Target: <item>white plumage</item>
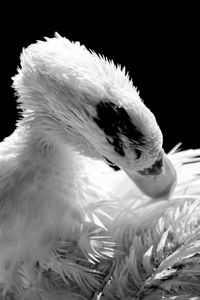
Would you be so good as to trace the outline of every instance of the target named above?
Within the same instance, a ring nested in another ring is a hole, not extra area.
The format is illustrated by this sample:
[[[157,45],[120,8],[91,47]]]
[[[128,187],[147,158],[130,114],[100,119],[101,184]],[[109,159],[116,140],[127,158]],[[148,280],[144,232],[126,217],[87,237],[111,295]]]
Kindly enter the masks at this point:
[[[98,174],[97,166],[107,169],[109,168],[94,160],[106,158],[126,171],[133,180],[138,175],[136,171],[151,168],[157,160],[162,151],[162,135],[154,116],[141,100],[137,92],[125,71],[103,58],[87,50],[78,43],[72,43],[56,34],[56,38],[40,41],[24,50],[21,57],[21,67],[14,79],[14,87],[17,93],[19,106],[22,111],[22,118],[18,123],[17,128],[13,134],[2,142],[0,146],[0,264],[2,283],[6,282],[5,291],[12,282],[12,276],[17,265],[22,262],[27,262],[31,265],[43,260],[54,248],[56,242],[70,235],[74,228],[82,224],[87,216],[85,209],[89,202],[114,198],[116,193],[106,190],[114,177],[119,176],[109,170],[109,182],[106,186],[95,178]],[[123,190],[117,196],[123,200]],[[152,176],[151,180],[155,181],[157,177]],[[97,172],[92,175],[92,168]],[[171,184],[166,193],[171,190]],[[126,182],[130,182],[126,176]]]

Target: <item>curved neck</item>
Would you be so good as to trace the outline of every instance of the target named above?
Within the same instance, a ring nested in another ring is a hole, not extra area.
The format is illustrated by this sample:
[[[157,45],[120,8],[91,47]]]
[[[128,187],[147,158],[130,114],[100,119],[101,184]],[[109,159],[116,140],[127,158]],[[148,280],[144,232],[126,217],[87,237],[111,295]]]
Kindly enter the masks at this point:
[[[36,127],[34,122],[25,122],[28,120],[22,120],[18,125],[18,127],[11,136],[6,139],[3,143],[5,154],[5,159],[9,160],[4,171],[8,179],[5,183],[10,182],[14,184],[19,184],[19,189],[22,193],[26,192],[32,196],[27,198],[23,193],[20,201],[30,201],[30,207],[35,208],[39,202],[43,203],[41,207],[49,206],[52,213],[60,207],[62,211],[58,214],[66,213],[78,220],[81,218],[81,213],[83,205],[83,197],[79,196],[83,194],[83,188],[80,182],[79,175],[84,166],[82,163],[81,156],[74,151],[70,145],[65,143],[60,139],[56,139],[52,133],[47,131],[44,127]]]
[[[23,165],[26,169],[27,167],[31,168],[38,169],[44,168],[46,175],[50,174],[56,170],[65,173],[64,177],[70,172],[70,178],[74,177],[75,175],[73,170],[77,170],[77,167],[79,156],[73,148],[73,147],[64,141],[61,136],[56,135],[57,128],[54,127],[55,130],[51,130],[49,126],[44,121],[41,125],[37,120],[25,118],[23,120],[19,121],[18,126],[12,135],[5,140],[6,144],[8,143],[11,152],[16,156],[19,166]],[[53,129],[53,124],[51,124],[51,125]]]
[[[59,149],[64,149],[68,148],[69,149],[78,155],[78,153],[82,155],[91,157],[92,158],[101,158],[92,144],[81,134],[77,132],[73,126],[66,124],[67,122],[64,123],[54,116],[46,112],[26,112],[23,115],[23,119],[18,122],[18,127],[23,129],[27,137],[31,137],[29,142],[31,145],[33,140],[41,140],[45,141],[45,143],[57,146],[59,146]]]

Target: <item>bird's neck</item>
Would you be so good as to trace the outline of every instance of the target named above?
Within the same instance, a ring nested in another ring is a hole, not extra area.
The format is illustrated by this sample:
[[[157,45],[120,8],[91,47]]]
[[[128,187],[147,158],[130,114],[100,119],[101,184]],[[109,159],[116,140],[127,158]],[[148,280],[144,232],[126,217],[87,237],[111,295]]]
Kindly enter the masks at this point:
[[[87,196],[86,196],[90,180],[91,179],[87,176],[88,160],[85,156],[83,156],[73,143],[71,139],[66,132],[62,132],[62,128],[59,128],[59,124],[53,123],[51,119],[41,120],[33,118],[25,118],[18,123],[18,127],[9,141],[14,141],[13,152],[13,162],[17,161],[18,166],[16,166],[20,172],[39,174],[38,176],[45,186],[51,186],[53,191],[57,189],[60,194],[63,190],[63,197],[72,199],[74,203],[73,205],[83,207],[87,201]],[[80,146],[81,148],[83,143],[79,139]],[[75,145],[77,140],[75,139]],[[18,159],[15,158],[17,155]]]
[[[50,202],[51,195],[55,195],[56,200],[58,205],[67,201],[71,214],[74,215],[74,219],[80,220],[80,213],[84,205],[81,195],[83,194],[80,174],[84,168],[81,157],[71,146],[60,139],[56,138],[51,132],[46,131],[44,127],[36,128],[34,123],[28,124],[25,122],[21,122],[11,138],[11,141],[14,141],[13,152],[15,156],[13,162],[17,161],[17,165],[13,168],[15,173],[19,174],[20,177],[30,178],[33,188],[37,182],[37,184],[48,191],[47,200]]]
[[[83,136],[82,132],[80,133],[76,125],[71,123],[67,123],[68,119],[63,120],[59,120],[54,114],[53,116],[46,112],[35,112],[31,114],[25,114],[23,119],[19,122],[21,127],[23,127],[28,134],[34,141],[39,139],[45,141],[42,143],[47,144],[54,145],[53,149],[57,147],[60,149],[67,149],[71,149],[74,155],[76,152],[76,160],[78,154],[82,156],[87,156],[91,158],[98,159],[102,159],[100,155],[95,148],[91,142]]]
[[[38,169],[42,168],[45,173],[47,177],[56,176],[63,178],[65,178],[65,183],[72,187],[75,183],[74,182],[78,172],[79,172],[80,168],[79,160],[81,160],[80,156],[66,140],[62,139],[62,136],[59,136],[59,131],[57,135],[58,128],[51,123],[52,129],[44,122],[40,124],[36,120],[32,119],[28,120],[25,119],[19,122],[18,127],[15,131],[11,140],[15,141],[13,148],[18,157],[18,163],[23,165],[29,168]]]

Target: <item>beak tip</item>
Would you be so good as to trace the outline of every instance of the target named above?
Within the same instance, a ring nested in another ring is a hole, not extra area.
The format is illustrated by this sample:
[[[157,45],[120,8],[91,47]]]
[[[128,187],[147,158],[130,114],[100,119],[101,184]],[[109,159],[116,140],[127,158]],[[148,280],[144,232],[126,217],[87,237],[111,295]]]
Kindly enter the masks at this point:
[[[142,174],[137,171],[132,173],[127,172],[128,176],[132,179],[141,191],[148,196],[155,199],[169,199],[170,196],[173,192],[176,186],[177,178],[177,174],[175,169],[173,165],[166,155],[167,154],[164,154],[162,159],[163,161],[163,165],[158,168],[159,169],[154,168],[154,172],[156,172],[156,175],[151,173],[151,175],[155,175],[156,176],[148,176],[150,174]],[[157,174],[159,173],[160,175]]]

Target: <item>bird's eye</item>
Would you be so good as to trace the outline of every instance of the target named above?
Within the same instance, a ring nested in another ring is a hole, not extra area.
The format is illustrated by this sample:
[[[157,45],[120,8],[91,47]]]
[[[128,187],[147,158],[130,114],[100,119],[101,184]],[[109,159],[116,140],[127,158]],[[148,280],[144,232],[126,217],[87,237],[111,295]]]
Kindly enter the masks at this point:
[[[136,159],[139,159],[141,157],[142,153],[139,149],[135,149]]]
[[[106,163],[112,168],[116,171],[117,171],[121,169],[107,158],[104,156],[103,156],[105,160]]]

